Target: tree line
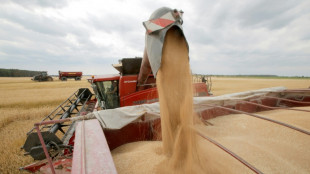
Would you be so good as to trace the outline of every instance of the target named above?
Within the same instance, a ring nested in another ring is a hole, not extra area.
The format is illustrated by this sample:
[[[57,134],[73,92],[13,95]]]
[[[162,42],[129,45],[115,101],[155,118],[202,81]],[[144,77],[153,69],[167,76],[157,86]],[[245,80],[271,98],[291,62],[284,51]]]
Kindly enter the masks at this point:
[[[27,70],[11,69],[1,69],[0,67],[0,77],[32,77],[42,72],[43,71],[31,71]]]

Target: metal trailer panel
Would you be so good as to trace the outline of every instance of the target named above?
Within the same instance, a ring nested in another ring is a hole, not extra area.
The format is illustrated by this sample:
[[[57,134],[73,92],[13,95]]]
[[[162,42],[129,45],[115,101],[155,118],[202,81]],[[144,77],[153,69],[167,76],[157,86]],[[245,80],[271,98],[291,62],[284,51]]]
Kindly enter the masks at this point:
[[[76,174],[83,173],[87,173],[91,174],[92,173],[113,174],[117,174],[117,173],[108,144],[102,129],[98,121],[94,119],[95,120],[91,120],[83,121],[79,122],[76,128],[74,150],[72,168],[72,173]]]
[[[63,76],[82,76],[82,72],[61,72],[59,73]]]

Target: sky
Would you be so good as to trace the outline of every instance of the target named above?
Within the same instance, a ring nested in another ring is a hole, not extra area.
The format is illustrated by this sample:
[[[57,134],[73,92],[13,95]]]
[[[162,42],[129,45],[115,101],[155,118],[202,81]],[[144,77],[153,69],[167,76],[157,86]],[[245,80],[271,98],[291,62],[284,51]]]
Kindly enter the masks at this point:
[[[161,7],[175,8],[184,11],[183,18],[184,32],[189,45],[190,65],[193,73],[221,75],[258,75],[301,76],[310,76],[310,0],[216,0],[158,0],[154,1],[146,0],[22,0],[0,0],[0,68],[45,71],[52,75],[56,75],[59,71],[83,71],[83,74],[93,75],[112,74],[118,72],[110,65],[117,63],[120,58],[142,57],[144,48],[145,32],[142,22],[148,20],[153,11]]]

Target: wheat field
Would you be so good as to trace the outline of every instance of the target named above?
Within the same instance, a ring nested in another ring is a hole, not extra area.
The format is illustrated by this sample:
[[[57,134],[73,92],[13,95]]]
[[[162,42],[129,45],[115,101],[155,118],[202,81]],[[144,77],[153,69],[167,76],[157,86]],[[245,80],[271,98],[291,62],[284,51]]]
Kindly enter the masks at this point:
[[[53,82],[35,82],[28,78],[0,78],[0,114],[0,135],[2,143],[0,143],[0,173],[18,173],[21,166],[29,164],[33,162],[32,158],[28,156],[24,156],[23,151],[19,148],[24,144],[26,137],[26,133],[33,127],[34,123],[40,121],[74,92],[78,89],[88,87],[90,86],[85,78],[80,81],[69,80],[66,82],[62,82],[55,78]]]
[[[85,77],[80,81],[69,80],[65,82],[60,81],[56,78],[51,82],[35,82],[30,80],[30,78],[10,78],[0,77],[0,84],[0,134],[1,139],[0,148],[0,173],[19,173],[19,167],[32,163],[33,159],[28,156],[24,157],[23,152],[20,148],[24,143],[26,138],[26,133],[32,128],[34,123],[41,120],[79,88],[91,88]],[[310,85],[310,79],[281,79],[245,78],[234,78],[214,77],[212,80],[212,93],[215,95],[219,95],[250,90],[279,86],[284,86],[291,89],[294,88],[308,88]]]

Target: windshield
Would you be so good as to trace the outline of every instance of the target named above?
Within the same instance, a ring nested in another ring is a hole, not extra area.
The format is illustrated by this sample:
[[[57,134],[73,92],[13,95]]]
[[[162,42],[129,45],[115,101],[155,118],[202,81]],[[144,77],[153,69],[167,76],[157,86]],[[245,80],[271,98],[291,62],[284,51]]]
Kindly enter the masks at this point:
[[[95,86],[93,86],[95,92],[98,100],[101,107],[105,109],[111,109],[119,107],[118,87],[118,81],[103,81],[99,82],[95,82]]]

